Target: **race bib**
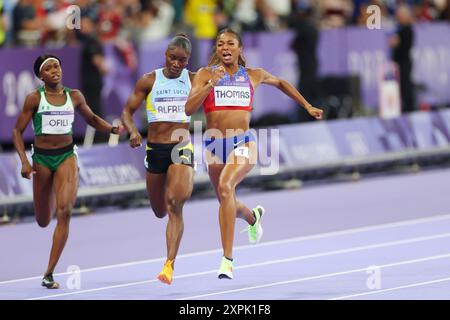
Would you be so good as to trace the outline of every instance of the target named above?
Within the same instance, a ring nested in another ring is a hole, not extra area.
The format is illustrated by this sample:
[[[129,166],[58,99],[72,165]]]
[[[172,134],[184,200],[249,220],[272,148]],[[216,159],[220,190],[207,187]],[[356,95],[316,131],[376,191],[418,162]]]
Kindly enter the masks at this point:
[[[234,154],[237,156],[241,156],[247,158],[249,158],[249,148],[246,146],[240,146],[234,150]]]
[[[65,134],[70,133],[72,128],[72,124],[74,120],[74,113],[69,111],[54,111],[50,112],[42,113],[42,134]]]
[[[185,104],[188,98],[156,98],[154,108],[156,112],[158,120],[177,121],[184,121],[187,117],[185,113]]]
[[[214,89],[215,106],[237,106],[246,107],[250,105],[251,99],[251,94],[249,86],[215,86]]]

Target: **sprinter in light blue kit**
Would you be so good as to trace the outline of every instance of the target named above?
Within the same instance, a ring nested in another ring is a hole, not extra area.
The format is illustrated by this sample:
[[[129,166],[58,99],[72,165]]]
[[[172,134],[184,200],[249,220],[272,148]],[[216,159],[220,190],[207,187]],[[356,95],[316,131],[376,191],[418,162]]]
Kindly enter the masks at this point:
[[[151,91],[147,96],[146,101],[147,117],[149,123],[158,122],[190,123],[190,116],[186,116],[184,106],[191,87],[190,73],[187,69],[183,69],[180,75],[176,79],[172,79],[165,76],[163,72],[164,68],[154,70],[155,78],[155,82]]]
[[[134,91],[130,96],[122,114],[122,121],[130,133],[130,146],[134,148],[141,146],[142,138],[134,123],[132,116],[145,99],[148,123],[145,165],[147,171],[146,175],[147,191],[153,211],[158,218],[164,218],[168,213],[168,220],[166,232],[167,258],[162,270],[157,277],[162,282],[168,284],[172,283],[174,265],[184,228],[182,211],[185,201],[190,198],[193,186],[193,146],[190,140],[189,127],[190,117],[185,115],[185,104],[191,88],[191,81],[195,74],[185,69],[188,63],[192,48],[189,39],[184,35],[177,35],[170,41],[165,54],[166,60],[165,67],[143,75],[137,82]],[[185,133],[179,136],[175,133]]]

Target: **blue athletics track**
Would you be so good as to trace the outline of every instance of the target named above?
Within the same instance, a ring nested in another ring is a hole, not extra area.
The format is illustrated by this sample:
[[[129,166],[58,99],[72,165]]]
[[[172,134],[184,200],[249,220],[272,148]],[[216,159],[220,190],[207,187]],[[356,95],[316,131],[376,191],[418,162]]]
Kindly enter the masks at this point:
[[[159,282],[156,277],[164,262],[166,253],[165,238],[166,219],[156,219],[148,207],[133,209],[103,209],[95,214],[72,217],[69,240],[55,273],[55,279],[62,285],[60,290],[49,290],[39,286],[47,262],[55,221],[46,229],[40,229],[34,221],[1,227],[0,238],[1,250],[0,299],[58,299],[73,300],[77,299],[234,300],[421,299],[450,299],[450,198],[448,194],[450,183],[450,169],[440,169],[407,174],[368,178],[353,182],[323,184],[300,189],[239,194],[240,199],[250,207],[260,204],[266,208],[266,214],[263,218],[264,236],[260,244],[248,245],[246,233],[238,233],[247,225],[240,219],[236,225],[234,257],[234,280],[220,280],[215,276],[221,257],[221,250],[218,220],[218,202],[214,199],[193,199],[184,206],[185,230],[176,264],[173,283],[169,286]]]

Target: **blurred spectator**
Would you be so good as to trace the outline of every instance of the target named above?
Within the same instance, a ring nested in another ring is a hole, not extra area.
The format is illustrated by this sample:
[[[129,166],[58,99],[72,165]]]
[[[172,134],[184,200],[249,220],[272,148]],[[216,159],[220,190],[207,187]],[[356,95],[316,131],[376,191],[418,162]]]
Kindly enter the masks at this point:
[[[185,13],[185,21],[187,25],[193,29],[193,33],[196,38],[201,39],[213,39],[216,35],[217,31],[217,27],[215,21],[215,17],[217,4],[217,0],[186,0]]]
[[[89,17],[83,17],[81,20],[81,29],[76,31],[77,36],[82,45],[81,64],[81,89],[85,96],[87,102],[93,111],[95,113],[101,116],[103,115],[101,104],[101,92],[103,85],[103,75],[107,73],[108,69],[104,55],[103,45],[98,39],[95,32],[96,31],[94,22]]]
[[[140,37],[140,41],[151,41],[163,39],[169,36],[171,31],[172,25],[174,20],[175,12],[171,4],[166,1],[162,0],[156,1],[149,1],[147,8],[143,9],[142,16],[142,31]]]
[[[351,22],[353,24],[361,25],[361,22],[362,18],[365,22],[368,19],[363,17],[367,15],[367,14],[366,10],[368,1],[366,0],[353,0],[354,8],[353,7],[353,12]]]
[[[99,39],[103,42],[113,42],[119,34],[122,24],[122,12],[120,12],[120,6],[117,6],[115,0],[99,0],[98,25],[98,35]]]
[[[317,76],[318,68],[317,49],[319,33],[312,16],[312,7],[306,7],[302,4],[298,4],[298,11],[292,20],[292,26],[295,31],[295,37],[291,45],[298,58],[298,71],[300,75],[298,86],[298,88],[307,101],[314,105],[317,105],[317,89],[318,81]],[[314,120],[305,110],[304,108],[299,108],[299,122]]]
[[[367,2],[365,3],[360,3],[358,7],[358,11],[356,14],[355,22],[357,26],[365,27],[370,16],[370,14],[367,9],[368,9],[369,4]]]
[[[39,44],[43,33],[45,30],[45,19],[41,13],[38,18],[37,11],[42,12],[41,8],[33,5],[33,0],[19,0],[13,10],[12,16],[13,32],[13,44],[19,46],[35,46]]]
[[[237,4],[236,0],[218,0],[215,17],[215,22],[217,26],[217,30],[221,30],[225,28],[229,27],[237,29],[233,24],[234,19],[233,18],[234,13],[236,9],[236,4]]]
[[[131,41],[139,41],[140,29],[140,23],[142,6],[140,0],[120,0],[120,5],[119,10],[121,17],[121,27],[119,31],[118,37],[124,39]]]
[[[185,0],[172,0],[172,5],[174,9],[174,22],[175,28],[180,28],[182,25],[184,21],[184,8]]]
[[[321,29],[342,27],[353,24],[364,26],[368,18],[367,7],[376,4],[382,11],[382,29],[390,29],[395,23],[395,13],[398,6],[404,4],[412,8],[414,17],[419,21],[450,20],[450,0],[7,0],[1,0],[6,11],[6,22],[9,27],[6,31],[6,38],[11,40],[15,46],[31,46],[44,45],[54,47],[72,43],[73,32],[63,27],[67,14],[65,10],[71,3],[81,8],[81,17],[88,17],[96,23],[99,38],[103,43],[116,42],[118,37],[136,42],[164,39],[174,32],[192,33],[195,39],[213,39],[220,28],[231,27],[242,32],[275,31],[285,28],[289,17],[295,8],[308,6],[312,8],[315,22]],[[5,12],[0,21],[0,31],[1,43],[5,43]]]
[[[432,21],[436,19],[438,15],[438,11],[433,1],[429,0],[423,0],[421,4],[417,8],[416,16],[418,21],[423,22],[428,22]]]
[[[414,88],[411,77],[413,65],[411,57],[411,51],[414,41],[414,33],[412,25],[413,20],[410,9],[407,5],[402,4],[397,8],[396,15],[398,25],[396,33],[390,40],[390,45],[392,49],[392,57],[399,67],[400,79],[400,91],[402,103],[402,112],[409,112],[415,110]]]
[[[239,26],[242,31],[261,31],[266,29],[265,19],[264,15],[266,8],[264,0],[237,0],[236,10],[234,17],[236,22]]]
[[[0,0],[0,48],[5,44],[6,40],[6,18],[4,14],[3,1],[4,0]]]
[[[396,28],[396,22],[394,18],[389,14],[389,9],[386,5],[383,0],[370,0],[365,3],[360,3],[359,8],[359,14],[356,21],[358,26],[367,26],[367,21],[371,14],[371,13],[367,11],[369,6],[376,5],[380,9],[381,17],[381,28],[386,30],[390,30]]]
[[[439,19],[442,20],[450,22],[450,0],[446,0],[445,6],[443,8],[440,14]]]
[[[80,9],[81,17],[87,17],[94,21],[97,19],[99,8],[99,6],[97,2],[93,0],[75,0],[74,5],[77,5]]]
[[[53,5],[47,9],[46,20],[47,31],[44,36],[44,40],[47,46],[56,47],[61,47],[65,45],[67,41],[66,36],[67,31],[66,24],[68,15],[66,10],[71,4],[66,0],[56,0],[51,3]]]
[[[390,30],[395,29],[396,25],[396,21],[394,16],[389,12],[389,9],[384,0],[371,0],[370,3],[376,5],[380,8],[381,12],[381,28],[385,30]]]
[[[46,20],[48,11],[52,4],[52,2],[48,3],[44,0],[34,0],[32,1],[31,1],[36,11],[36,17],[39,18],[43,18],[43,20]]]
[[[137,68],[137,59],[135,50],[132,41],[140,42],[143,27],[140,20],[145,11],[150,9],[149,5],[154,1],[126,0],[102,0],[98,8],[99,14],[99,23],[98,36],[100,41],[105,44],[109,43],[113,45],[122,59],[124,63],[132,72]],[[144,11],[141,15],[141,10]]]
[[[424,1],[422,0],[383,0],[384,3],[386,8],[387,8],[390,16],[394,18],[396,9],[398,5],[402,3],[406,3],[411,6],[415,3],[419,1]]]
[[[287,27],[288,18],[290,17],[291,13],[291,0],[265,0],[266,5],[267,9],[265,16],[267,26],[269,30],[283,29]]]
[[[319,8],[321,27],[325,29],[328,28],[337,28],[342,27],[348,24],[351,20],[353,9],[353,2],[350,0],[323,0],[319,2]]]

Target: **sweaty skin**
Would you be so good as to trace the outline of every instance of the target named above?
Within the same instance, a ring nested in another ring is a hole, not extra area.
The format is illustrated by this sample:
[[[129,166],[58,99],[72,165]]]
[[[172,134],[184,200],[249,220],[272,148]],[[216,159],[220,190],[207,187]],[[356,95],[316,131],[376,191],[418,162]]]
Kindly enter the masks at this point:
[[[251,226],[255,221],[253,214],[244,204],[237,200],[235,191],[237,186],[254,167],[257,155],[256,143],[252,141],[244,145],[249,149],[249,157],[241,157],[231,153],[225,164],[215,163],[208,163],[208,171],[211,181],[215,188],[217,197],[220,203],[219,218],[224,256],[231,259],[233,245],[235,221],[235,217],[243,217]],[[192,87],[185,109],[187,115],[193,114],[201,106],[212,89],[225,74],[234,75],[239,69],[239,64],[243,48],[237,35],[231,32],[223,32],[218,35],[215,46],[216,67],[214,70],[210,67],[201,68],[195,76]],[[317,119],[322,119],[323,110],[312,106],[290,83],[273,75],[261,68],[245,68],[255,91],[260,84],[266,84],[277,88],[305,108],[310,115]],[[243,132],[249,130],[250,118],[250,112],[243,110],[217,110],[206,114],[207,122],[207,128],[219,130],[223,138],[236,135],[227,133],[227,129],[237,129]]]
[[[170,269],[173,269],[184,229],[182,211],[185,201],[190,198],[193,186],[193,167],[181,164],[171,164],[168,169],[167,173],[154,173],[146,172],[146,180],[148,196],[155,216],[163,219],[168,213],[169,219],[166,230],[167,260],[162,272],[157,278],[161,281],[170,285],[172,280]],[[137,82],[134,89],[129,98],[122,114],[122,121],[130,133],[129,143],[132,148],[136,148],[142,146],[142,137],[135,125],[132,117],[152,90],[157,76],[154,71],[142,76]],[[180,123],[163,121],[150,123],[147,130],[147,142],[152,143],[168,144],[180,142],[181,138],[174,142],[172,135],[176,130],[183,129],[189,137],[189,123]],[[166,63],[163,73],[166,78],[173,79],[180,77],[182,71],[187,65],[190,55],[183,48],[176,46],[165,50]],[[189,72],[191,83],[196,73]],[[170,270],[168,275],[164,270]]]
[[[36,222],[42,227],[47,227],[55,213],[57,218],[57,225],[54,232],[49,262],[45,275],[52,274],[65,245],[69,231],[69,225],[72,209],[76,199],[78,183],[78,171],[77,160],[75,156],[69,156],[53,173],[49,168],[37,163],[31,165],[25,153],[25,148],[23,138],[23,133],[37,110],[40,102],[40,93],[36,90],[27,95],[22,111],[13,130],[13,141],[22,164],[21,175],[28,180],[33,176],[33,196]],[[67,97],[62,84],[62,69],[57,59],[49,59],[41,68],[39,76],[44,83],[45,97],[50,104],[57,106],[65,104]],[[79,90],[71,90],[70,95],[74,108],[84,119],[90,125],[100,131],[108,133],[112,131],[112,125],[93,113],[87,104],[83,95]],[[73,141],[71,134],[59,135],[44,134],[35,137],[34,146],[44,149],[57,149],[70,145]],[[123,126],[115,127],[115,133],[123,133]],[[57,283],[54,288],[58,287]]]

